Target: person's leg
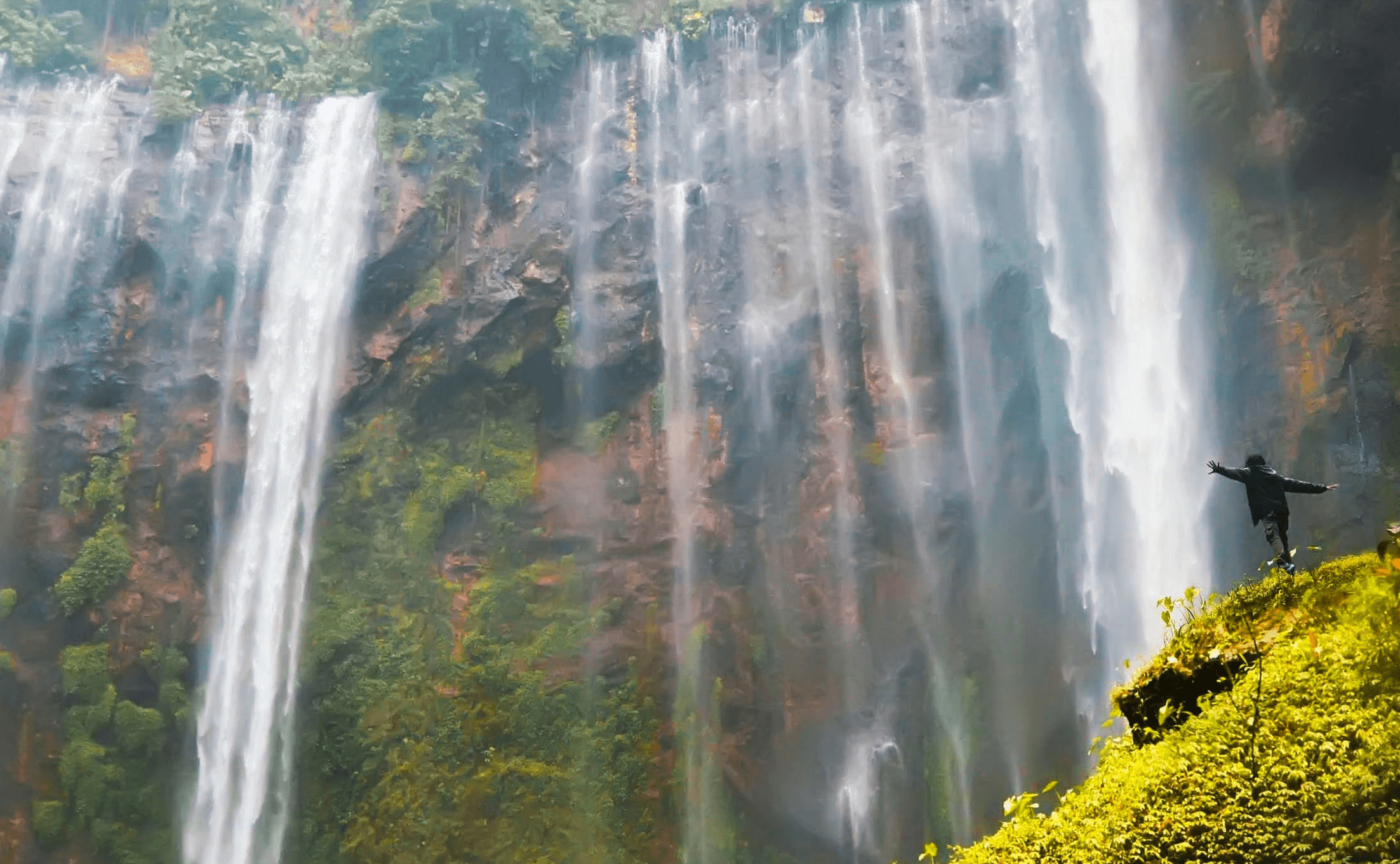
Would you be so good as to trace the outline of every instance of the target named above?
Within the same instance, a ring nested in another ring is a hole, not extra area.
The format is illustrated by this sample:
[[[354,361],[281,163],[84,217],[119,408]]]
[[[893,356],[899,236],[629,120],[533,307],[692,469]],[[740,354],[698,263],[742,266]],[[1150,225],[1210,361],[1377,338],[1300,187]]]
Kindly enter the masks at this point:
[[[1287,568],[1291,571],[1292,567],[1291,548],[1289,544],[1288,536],[1289,518],[1287,514],[1278,517],[1278,529],[1282,550],[1281,556],[1283,561]]]
[[[1288,549],[1283,527],[1278,517],[1271,513],[1262,520],[1266,539],[1275,555],[1272,563],[1281,566],[1288,564]]]

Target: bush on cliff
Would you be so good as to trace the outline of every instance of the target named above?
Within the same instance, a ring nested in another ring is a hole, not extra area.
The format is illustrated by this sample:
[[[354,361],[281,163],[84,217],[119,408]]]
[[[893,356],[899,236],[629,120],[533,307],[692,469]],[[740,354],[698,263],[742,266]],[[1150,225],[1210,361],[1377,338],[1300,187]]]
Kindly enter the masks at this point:
[[[1159,663],[1192,664],[1196,657],[1248,645],[1251,660],[1220,693],[1201,697],[1199,714],[1137,746],[1125,735],[1106,742],[1096,773],[1077,790],[1067,793],[1050,816],[1035,812],[1029,795],[1007,802],[1010,818],[997,834],[952,856],[960,864],[1054,864],[1058,862],[1310,862],[1379,861],[1400,858],[1400,589],[1400,572],[1367,555],[1337,560],[1292,580],[1277,574],[1262,584],[1244,588],[1180,629]]]
[[[158,707],[143,706],[124,698],[119,700],[111,669],[109,645],[100,642],[66,647],[60,655],[60,666],[67,705],[63,718],[66,741],[57,766],[63,798],[34,803],[35,831],[42,843],[55,844],[69,831],[85,835],[104,860],[130,864],[167,864],[175,859],[177,848],[172,835],[172,806],[180,779],[174,750],[181,746],[182,717],[189,709],[177,679],[188,668],[188,661],[178,649],[151,645],[142,655],[143,664],[159,688]],[[167,700],[167,687],[174,682],[180,698]]]
[[[89,605],[101,601],[113,587],[125,579],[132,566],[133,559],[122,529],[114,520],[107,520],[97,533],[85,541],[72,566],[62,574],[52,590],[55,599],[65,614],[70,615]]]

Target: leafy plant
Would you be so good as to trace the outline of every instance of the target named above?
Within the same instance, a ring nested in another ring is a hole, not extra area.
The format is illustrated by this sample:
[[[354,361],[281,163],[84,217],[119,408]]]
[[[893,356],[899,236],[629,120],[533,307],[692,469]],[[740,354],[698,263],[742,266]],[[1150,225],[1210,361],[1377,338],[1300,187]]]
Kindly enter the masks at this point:
[[[287,19],[279,13],[278,6],[251,0],[171,0],[168,20],[151,47],[157,116],[170,121],[192,116],[205,104],[234,96],[243,91],[274,92],[284,79],[301,84],[297,76],[286,77],[304,65],[310,56],[305,44]]]
[[[11,614],[17,603],[17,591],[13,588],[0,589],[0,620],[4,620]]]
[[[83,47],[72,41],[82,24],[82,14],[73,10],[51,15],[43,15],[37,0],[0,0],[0,53],[7,55],[9,64],[16,68],[43,71],[61,70],[83,65],[85,61]]]

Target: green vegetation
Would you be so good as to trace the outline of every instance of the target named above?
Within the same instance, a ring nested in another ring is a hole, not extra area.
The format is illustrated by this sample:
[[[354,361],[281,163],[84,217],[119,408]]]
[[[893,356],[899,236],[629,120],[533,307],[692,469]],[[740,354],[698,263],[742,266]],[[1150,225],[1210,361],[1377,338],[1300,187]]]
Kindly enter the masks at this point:
[[[114,521],[108,521],[84,543],[74,564],[62,574],[52,590],[56,601],[65,614],[70,615],[89,605],[99,602],[128,575],[133,561],[122,527]]]
[[[1259,248],[1253,238],[1241,198],[1232,185],[1222,182],[1212,186],[1209,202],[1211,224],[1218,270],[1224,278],[1231,282],[1261,282],[1273,274],[1273,265],[1267,253]]]
[[[1196,125],[1210,125],[1224,123],[1236,113],[1240,97],[1240,83],[1234,70],[1227,68],[1205,73],[1187,83],[1186,96],[1191,122]]]
[[[4,620],[11,614],[17,603],[18,595],[14,588],[0,589],[0,620]]]
[[[623,418],[621,412],[613,411],[595,420],[584,423],[582,427],[581,438],[581,447],[593,454],[601,453],[620,427]]]
[[[125,864],[162,864],[175,860],[175,844],[170,831],[176,779],[170,766],[178,762],[172,748],[187,714],[187,701],[165,699],[170,684],[187,669],[187,661],[177,649],[148,648],[142,657],[159,686],[160,706],[148,707],[118,697],[110,667],[108,645],[102,643],[65,647],[60,657],[63,688],[69,702],[63,717],[66,740],[58,765],[64,799],[35,802],[33,811],[36,834],[44,845],[56,844],[67,831],[82,831],[105,858]]]
[[[32,807],[32,818],[35,834],[41,844],[45,846],[55,845],[62,837],[64,830],[64,802],[57,800],[36,800]]]
[[[1400,568],[1381,566],[1373,555],[1336,560],[1294,579],[1278,573],[1223,598],[1170,604],[1171,640],[1155,665],[1191,665],[1247,646],[1258,654],[1217,694],[1200,699],[1201,713],[1137,748],[1126,735],[1105,742],[1097,772],[1080,788],[1064,795],[1053,815],[1038,812],[1034,794],[1008,801],[1008,821],[997,834],[953,856],[963,864],[1041,862],[1333,862],[1394,859],[1400,852],[1400,763],[1395,758],[1400,738]],[[1190,609],[1183,624],[1172,613]]]
[[[120,447],[110,456],[95,455],[91,458],[86,478],[80,473],[65,475],[61,480],[60,503],[69,513],[79,518],[101,516],[102,522],[98,531],[84,542],[74,563],[62,574],[51,590],[54,598],[65,614],[70,615],[88,606],[102,601],[113,588],[127,577],[134,561],[120,519],[125,513],[126,486],[132,470],[132,449],[135,441],[136,419],[133,413],[122,416],[120,428]]]
[[[9,651],[0,650],[0,673],[6,674],[10,674],[14,672],[16,667],[13,655]]]
[[[567,367],[572,364],[575,358],[575,350],[572,339],[572,315],[570,307],[565,306],[559,308],[556,312],[554,320],[555,329],[559,339],[559,345],[554,349],[552,354],[555,365],[562,367]]]
[[[0,0],[0,51],[7,55],[9,64],[16,68],[48,71],[69,68],[82,64],[85,60],[83,48],[73,41],[82,23],[82,14],[71,11],[46,16],[42,14],[37,0]]]
[[[476,857],[492,861],[645,860],[661,820],[654,770],[660,715],[636,668],[606,680],[586,680],[576,672],[582,642],[611,613],[607,607],[589,608],[573,561],[530,551],[536,539],[516,518],[535,492],[537,403],[529,392],[508,388],[464,392],[428,421],[417,419],[411,406],[403,403],[348,429],[336,454],[314,566],[303,681],[309,700],[298,749],[306,813],[294,828],[289,855],[306,862],[386,862],[412,848],[415,861],[434,862]],[[444,566],[443,531],[449,519],[454,526],[449,557],[471,575]]]
[[[152,45],[151,58],[156,84],[155,105],[158,115],[166,119],[181,119],[196,113],[203,105],[236,97],[241,91],[276,92],[291,71],[299,69],[308,59],[308,50],[289,21],[275,7],[257,0],[171,0],[169,18]]]
[[[290,100],[318,98],[331,93],[379,92],[382,115],[379,138],[381,154],[412,164],[431,160],[434,176],[427,197],[430,204],[446,208],[453,192],[474,182],[489,78],[508,89],[545,85],[571,66],[581,51],[596,42],[668,24],[694,39],[706,32],[710,15],[732,4],[710,0],[380,0],[289,6],[269,0],[153,0],[145,5],[119,0],[122,17],[162,22],[148,38],[156,115],[164,121],[183,121],[211,103],[228,102],[242,94],[271,94]],[[80,10],[44,15],[37,0],[0,0],[0,42],[15,68],[62,71],[84,65],[114,6],[78,0]]]

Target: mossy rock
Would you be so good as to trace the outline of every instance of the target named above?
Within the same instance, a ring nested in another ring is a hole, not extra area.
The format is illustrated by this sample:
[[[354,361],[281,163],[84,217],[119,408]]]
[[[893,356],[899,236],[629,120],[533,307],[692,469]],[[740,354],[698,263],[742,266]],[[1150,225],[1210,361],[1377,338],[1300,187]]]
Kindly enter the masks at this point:
[[[1137,744],[1126,735],[1105,742],[1097,770],[1081,787],[1064,795],[1050,815],[1031,808],[1035,792],[1008,800],[1008,820],[997,833],[952,855],[959,864],[1098,864],[1283,861],[1315,864],[1400,860],[1400,699],[1400,574],[1369,555],[1331,561],[1306,578],[1290,579],[1281,573],[1244,587],[1208,606],[1182,629],[1134,686],[1164,676],[1164,668],[1181,666],[1207,675],[1213,658],[1234,651],[1247,663],[1219,693],[1202,697],[1198,714]],[[1259,653],[1252,662],[1245,656],[1244,645]]]

